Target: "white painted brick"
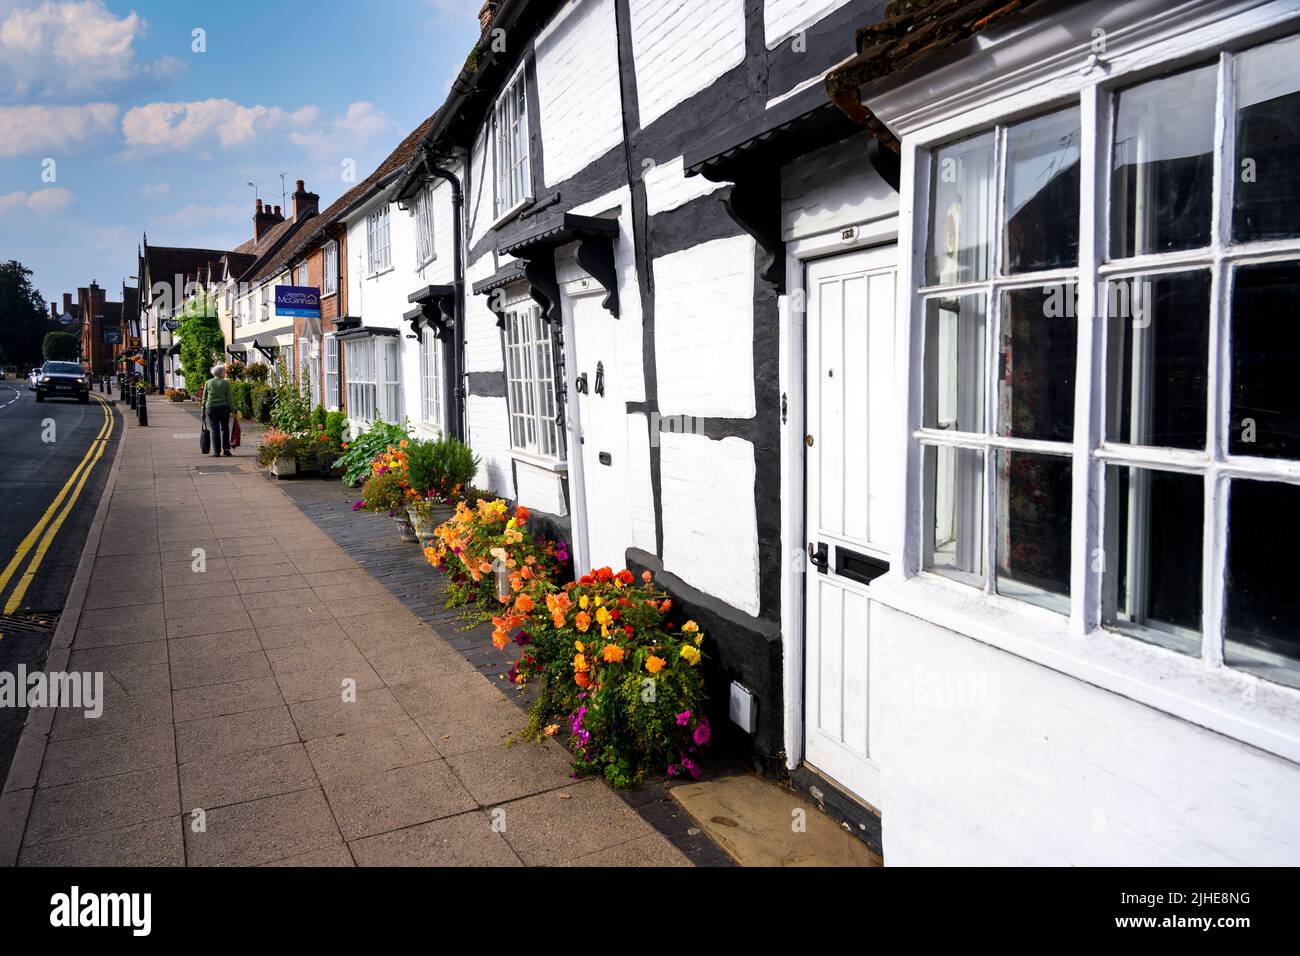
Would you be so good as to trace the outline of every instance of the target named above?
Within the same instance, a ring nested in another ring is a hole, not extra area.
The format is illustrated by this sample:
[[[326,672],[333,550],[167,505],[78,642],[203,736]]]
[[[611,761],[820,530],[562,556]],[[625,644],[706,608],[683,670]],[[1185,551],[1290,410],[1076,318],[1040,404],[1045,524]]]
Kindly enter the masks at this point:
[[[466,402],[471,447],[481,460],[475,483],[476,487],[484,488],[502,496],[513,498],[515,494],[512,474],[506,398],[469,395]]]
[[[755,243],[748,235],[710,241],[654,260],[653,265],[656,298],[654,331],[660,413],[664,414],[747,419],[755,414],[753,356]]]
[[[648,214],[653,215],[679,207],[690,201],[722,188],[725,184],[713,182],[701,175],[687,178],[684,173],[683,157],[679,156],[670,161],[656,165],[647,171],[644,178],[646,188]]]
[[[782,221],[783,239],[790,240],[896,215],[898,210],[898,195],[872,168],[866,153],[870,135],[865,133],[813,152],[782,169]]]
[[[630,486],[629,498],[630,502],[634,546],[652,554],[657,553],[657,536],[651,475],[650,439],[647,415],[634,412],[627,417],[628,439],[628,478]]]
[[[732,436],[716,441],[700,435],[663,433],[660,437],[661,502],[664,540],[663,559],[665,570],[707,593],[753,616],[759,612],[759,553],[754,494],[755,470],[753,443]]]
[[[515,465],[517,480],[517,502],[530,509],[561,517],[566,516],[567,512],[560,475],[552,470],[539,467],[524,461],[518,461]]]
[[[851,0],[764,0],[765,41],[768,48],[773,48],[790,36],[816,23],[835,10],[847,4]]]
[[[1082,681],[877,604],[871,621],[878,649],[873,686],[873,721],[879,722],[884,854],[891,865],[1295,865],[1300,856],[1300,767]],[[979,695],[945,696],[944,687],[983,686]]]
[[[467,372],[498,372],[504,369],[500,335],[500,330],[496,324],[496,315],[487,307],[488,297],[484,295],[477,295],[472,292],[473,283],[490,277],[495,271],[491,253],[481,257],[469,266],[466,273],[465,338],[465,360]]]
[[[630,0],[631,29],[641,127],[645,127],[686,99],[708,87],[726,72],[743,62],[745,53],[744,0]]]
[[[536,40],[536,69],[541,131],[544,152],[543,173],[548,187],[563,182],[622,141],[623,129],[614,0],[584,0],[566,7]]]

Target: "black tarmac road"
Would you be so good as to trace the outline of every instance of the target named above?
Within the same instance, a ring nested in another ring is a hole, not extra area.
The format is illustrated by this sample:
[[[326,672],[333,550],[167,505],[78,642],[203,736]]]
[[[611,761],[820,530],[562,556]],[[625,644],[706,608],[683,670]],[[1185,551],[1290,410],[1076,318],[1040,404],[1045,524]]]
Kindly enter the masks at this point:
[[[123,425],[121,415],[112,407],[106,420],[105,406],[95,399],[83,406],[74,399],[49,400],[38,404],[23,380],[0,381],[0,671],[15,672],[20,662],[30,670],[43,666],[54,629],[30,626],[61,614],[112,461]],[[25,709],[0,706],[0,782],[5,779],[26,713]],[[104,438],[102,454],[96,456],[96,438]]]

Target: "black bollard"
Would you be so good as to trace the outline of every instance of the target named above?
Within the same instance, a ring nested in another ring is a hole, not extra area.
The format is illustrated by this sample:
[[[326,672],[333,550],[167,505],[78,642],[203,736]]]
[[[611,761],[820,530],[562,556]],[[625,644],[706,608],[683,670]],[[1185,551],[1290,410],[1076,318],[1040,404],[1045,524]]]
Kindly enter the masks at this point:
[[[141,427],[148,427],[148,419],[146,403],[146,397],[143,391],[139,395],[137,400],[138,422]]]
[[[127,389],[128,393],[128,401],[130,409],[135,409],[136,405],[137,389],[132,385]]]

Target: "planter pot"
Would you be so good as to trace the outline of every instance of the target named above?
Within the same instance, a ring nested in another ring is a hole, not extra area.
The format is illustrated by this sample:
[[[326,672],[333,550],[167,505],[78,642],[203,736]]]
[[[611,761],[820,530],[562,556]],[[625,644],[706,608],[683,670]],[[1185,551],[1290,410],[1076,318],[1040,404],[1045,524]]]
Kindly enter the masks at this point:
[[[435,538],[435,529],[453,515],[452,509],[444,506],[436,506],[430,510],[427,519],[421,519],[414,509],[408,508],[408,514],[418,539],[422,546],[428,546]]]
[[[269,471],[278,478],[296,476],[298,473],[298,467],[296,459],[290,456],[281,456],[271,463]]]
[[[400,538],[403,542],[415,543],[419,540],[409,516],[404,512],[397,512],[392,515],[393,520],[398,527]]]

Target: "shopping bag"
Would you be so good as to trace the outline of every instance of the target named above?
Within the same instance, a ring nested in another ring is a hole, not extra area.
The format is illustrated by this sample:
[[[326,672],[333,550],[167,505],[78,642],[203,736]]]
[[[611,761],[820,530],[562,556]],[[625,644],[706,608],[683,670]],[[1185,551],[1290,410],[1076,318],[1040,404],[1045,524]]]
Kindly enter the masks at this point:
[[[206,414],[206,410],[202,410],[200,441],[200,449],[202,454],[206,455],[210,453],[211,447],[211,437]]]
[[[238,413],[233,413],[230,435],[230,448],[233,449],[240,447],[241,435],[241,431]]]

